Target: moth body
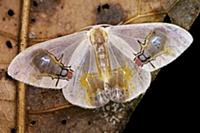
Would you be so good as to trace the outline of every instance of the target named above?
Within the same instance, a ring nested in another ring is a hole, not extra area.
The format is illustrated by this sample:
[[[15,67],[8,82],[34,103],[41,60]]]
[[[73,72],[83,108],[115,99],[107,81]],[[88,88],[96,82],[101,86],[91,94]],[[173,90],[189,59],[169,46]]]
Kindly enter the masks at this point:
[[[94,99],[95,103],[94,104],[98,106],[102,106],[103,105],[111,100],[114,100],[118,102],[121,102],[125,97],[123,92],[125,88],[127,82],[120,81],[122,82],[121,84],[118,82],[120,77],[118,73],[123,73],[119,71],[120,69],[113,70],[115,69],[111,67],[110,59],[109,50],[108,48],[110,44],[108,42],[108,36],[106,30],[102,27],[96,27],[98,28],[94,28],[89,31],[89,36],[92,48],[95,55],[96,66],[98,71],[95,76],[93,76],[89,75],[94,73],[88,73],[86,77],[82,78],[81,82],[83,86],[84,87],[85,87],[89,90],[95,90],[97,95],[93,98],[91,95],[89,99]],[[115,91],[115,88],[117,88],[117,91]],[[93,100],[89,100],[90,103]],[[123,74],[120,76],[124,76]],[[88,84],[85,86],[83,85]]]
[[[108,44],[108,39],[107,34],[103,28],[104,27],[99,27],[97,28],[91,29],[89,37],[93,48],[95,53],[96,61],[97,66],[99,75],[101,79],[105,82],[109,82],[108,81],[111,75],[110,74],[111,69],[108,50],[107,48]]]

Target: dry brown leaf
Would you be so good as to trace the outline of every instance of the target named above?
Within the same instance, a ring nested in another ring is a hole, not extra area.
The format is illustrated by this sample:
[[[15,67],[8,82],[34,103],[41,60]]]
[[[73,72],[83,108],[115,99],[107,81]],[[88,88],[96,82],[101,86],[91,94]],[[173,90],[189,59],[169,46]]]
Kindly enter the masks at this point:
[[[19,23],[19,13],[20,5],[19,1],[13,0],[8,1],[6,0],[1,0],[0,3],[0,132],[3,133],[8,133],[14,131],[15,131],[16,123],[16,87],[13,80],[10,80],[10,79],[6,73],[6,70],[10,61],[14,58],[17,53],[18,48],[16,44],[17,43],[17,39]]]
[[[117,24],[121,22],[132,23],[136,23],[158,21],[163,21],[167,14],[169,16],[172,22],[180,25],[188,29],[198,15],[200,10],[200,4],[198,0],[183,1],[175,0],[120,0],[88,0],[70,1],[58,0],[32,0],[29,31],[30,45],[32,45],[38,42],[65,35],[78,31],[82,28],[93,24],[106,23]],[[98,133],[105,132],[121,132],[125,126],[131,114],[142,97],[141,97],[127,104],[110,104],[102,108],[94,110],[89,110],[83,109],[70,105],[63,97],[61,91],[40,89],[28,86],[27,89],[27,121],[26,119],[27,132],[35,133],[40,132],[57,132],[61,133],[64,132],[89,132],[87,133],[94,132]],[[17,45],[16,45],[18,34],[20,1],[12,0],[13,1],[1,0],[0,5],[0,58],[0,132],[10,132],[15,126],[16,103],[15,96],[16,92],[14,82],[5,78],[6,76],[5,71],[12,58],[16,55],[17,49]],[[12,48],[7,47],[7,41],[11,41]]]
[[[11,129],[15,127],[15,116],[16,105],[15,101],[16,89],[15,84],[14,86],[13,81],[8,80],[4,78],[3,77],[0,81],[0,131],[1,133],[5,133],[10,132]]]

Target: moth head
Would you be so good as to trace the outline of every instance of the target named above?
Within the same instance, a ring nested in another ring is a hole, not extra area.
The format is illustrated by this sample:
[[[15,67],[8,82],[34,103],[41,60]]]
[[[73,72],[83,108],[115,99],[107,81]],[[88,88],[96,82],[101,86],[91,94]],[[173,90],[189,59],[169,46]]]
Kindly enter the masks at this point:
[[[108,38],[108,37],[107,33],[103,27],[96,27],[92,28],[89,32],[89,37],[92,45],[98,45],[105,44],[107,42]]]

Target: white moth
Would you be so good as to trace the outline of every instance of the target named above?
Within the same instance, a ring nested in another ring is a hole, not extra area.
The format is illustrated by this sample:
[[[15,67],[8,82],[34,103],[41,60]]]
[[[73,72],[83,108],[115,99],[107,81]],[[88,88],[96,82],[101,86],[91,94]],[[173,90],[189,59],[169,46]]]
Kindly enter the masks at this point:
[[[15,79],[30,85],[43,88],[62,89],[65,98],[72,104],[85,108],[95,108],[100,107],[106,104],[110,101],[119,102],[126,102],[135,98],[146,91],[150,84],[151,80],[151,72],[160,68],[168,64],[174,60],[189,47],[193,40],[192,36],[184,29],[172,24],[162,23],[145,23],[143,24],[137,24],[113,26],[98,25],[92,26],[87,30],[83,31],[37,44],[28,48],[15,57],[8,68],[8,74]]]

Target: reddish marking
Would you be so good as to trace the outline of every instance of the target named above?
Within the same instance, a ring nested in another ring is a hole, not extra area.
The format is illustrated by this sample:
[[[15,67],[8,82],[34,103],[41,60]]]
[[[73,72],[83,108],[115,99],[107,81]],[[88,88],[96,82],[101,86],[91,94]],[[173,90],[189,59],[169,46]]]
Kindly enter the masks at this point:
[[[70,70],[68,71],[66,76],[68,80],[69,79],[72,79],[73,75],[73,71],[74,72],[72,69],[68,69]]]
[[[135,64],[139,65],[137,66],[142,66],[143,64],[141,60],[137,57],[135,57],[134,62],[135,60]]]

